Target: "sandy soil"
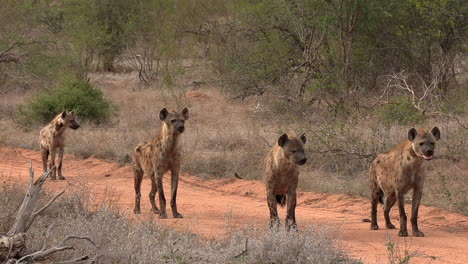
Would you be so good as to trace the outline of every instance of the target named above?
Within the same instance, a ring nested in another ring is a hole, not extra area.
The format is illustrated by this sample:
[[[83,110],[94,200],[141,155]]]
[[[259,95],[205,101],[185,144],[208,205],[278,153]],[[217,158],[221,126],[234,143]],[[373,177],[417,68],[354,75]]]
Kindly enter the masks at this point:
[[[468,217],[460,214],[450,213],[443,209],[425,206],[420,207],[420,228],[427,236],[423,238],[410,237],[406,238],[398,238],[398,230],[383,230],[373,231],[369,230],[370,224],[362,222],[363,218],[369,218],[370,204],[368,199],[340,194],[336,195],[306,192],[300,192],[296,211],[299,227],[303,228],[310,224],[326,224],[338,227],[342,242],[352,256],[359,258],[366,263],[387,263],[387,234],[404,250],[406,245],[410,252],[418,251],[419,255],[412,259],[411,263],[468,263]],[[179,211],[184,215],[183,219],[171,219],[159,220],[166,225],[182,231],[195,233],[207,238],[221,237],[226,236],[227,226],[240,227],[253,224],[264,227],[268,225],[268,209],[266,204],[264,187],[261,182],[236,179],[214,180],[206,180],[183,173],[181,177],[178,199]],[[142,186],[143,195],[142,204],[142,214],[138,216],[132,215],[134,196],[132,172],[130,167],[93,158],[83,159],[70,155],[65,156],[64,174],[67,181],[50,182],[45,185],[54,190],[66,188],[72,190],[74,185],[87,185],[98,200],[111,200],[130,217],[143,220],[156,216],[150,213],[150,205],[147,196],[149,192],[149,178],[144,178]],[[31,159],[37,174],[41,173],[40,153],[35,151],[0,147],[0,177],[2,181],[26,182],[28,177],[28,164]],[[398,224],[396,206],[392,212],[394,224]],[[384,227],[382,212],[379,207],[379,226]],[[165,177],[166,198],[170,189],[169,180]],[[280,213],[283,218],[286,210],[280,209]],[[408,213],[411,205],[407,205]],[[172,216],[169,208],[168,215]]]

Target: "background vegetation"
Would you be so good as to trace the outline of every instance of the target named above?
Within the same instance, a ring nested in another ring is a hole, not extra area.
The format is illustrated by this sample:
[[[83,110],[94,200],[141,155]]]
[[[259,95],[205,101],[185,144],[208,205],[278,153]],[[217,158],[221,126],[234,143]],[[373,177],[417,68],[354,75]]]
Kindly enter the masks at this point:
[[[78,115],[83,118],[98,119],[97,123],[86,123],[73,134],[67,152],[87,157],[92,155],[129,163],[131,151],[137,143],[157,131],[157,113],[162,107],[169,106],[179,109],[188,104],[193,114],[184,140],[185,150],[184,170],[203,177],[232,177],[234,173],[250,179],[261,179],[261,160],[270,147],[284,131],[306,133],[309,139],[307,146],[310,163],[301,171],[301,188],[310,190],[368,195],[366,171],[372,158],[405,139],[409,127],[442,128],[442,138],[436,152],[438,159],[430,163],[427,190],[422,202],[468,213],[466,157],[468,137],[466,49],[468,3],[460,0],[274,0],[270,1],[254,0],[225,1],[221,0],[107,0],[35,1],[2,1],[0,11],[0,143],[11,146],[37,148],[37,131],[55,112],[84,101],[98,104],[79,108]],[[93,100],[72,96],[74,84],[82,87],[102,89],[103,97],[97,89]],[[47,101],[62,92],[72,101],[64,105]],[[116,106],[108,108],[106,99]]]

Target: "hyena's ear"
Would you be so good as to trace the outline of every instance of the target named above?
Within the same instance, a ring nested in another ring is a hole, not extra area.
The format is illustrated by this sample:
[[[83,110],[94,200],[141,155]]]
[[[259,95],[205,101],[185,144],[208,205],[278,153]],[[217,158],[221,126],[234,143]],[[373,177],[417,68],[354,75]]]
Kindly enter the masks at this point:
[[[167,109],[165,108],[163,108],[159,113],[159,119],[163,121],[164,120],[165,120],[169,113]]]
[[[411,128],[408,133],[408,140],[412,142],[413,142],[417,135],[417,130],[415,128]]]
[[[303,145],[304,144],[305,144],[307,140],[306,139],[305,133],[303,133],[300,137],[300,139]]]
[[[287,134],[283,134],[278,140],[278,145],[281,147],[283,147],[286,142],[288,141],[288,137]]]
[[[74,116],[75,115],[75,111],[73,110],[70,112],[69,113]]]
[[[67,115],[66,111],[63,111],[61,114],[61,118],[65,118]]]
[[[186,121],[187,120],[189,119],[189,111],[187,107],[185,107],[185,108],[181,110],[181,113]]]
[[[438,127],[434,127],[431,131],[432,135],[434,136],[436,140],[439,140],[441,136],[441,135],[440,131]]]

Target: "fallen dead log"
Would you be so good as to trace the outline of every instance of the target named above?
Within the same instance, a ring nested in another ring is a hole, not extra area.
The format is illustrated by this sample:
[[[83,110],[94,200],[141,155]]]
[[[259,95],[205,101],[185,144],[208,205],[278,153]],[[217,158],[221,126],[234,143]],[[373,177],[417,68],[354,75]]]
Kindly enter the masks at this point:
[[[69,240],[85,240],[96,246],[90,238],[81,236],[67,236],[59,243],[56,246],[48,247],[48,241],[52,231],[53,225],[49,226],[43,244],[42,248],[38,251],[24,255],[26,251],[26,244],[27,232],[38,215],[44,211],[59,197],[63,194],[65,189],[56,195],[42,207],[36,211],[36,203],[39,198],[42,187],[51,171],[44,172],[34,183],[34,171],[32,168],[32,163],[30,163],[29,172],[29,186],[26,194],[19,209],[13,225],[9,231],[5,234],[0,236],[0,261],[9,264],[17,264],[36,263],[36,260],[41,260],[41,263],[47,263],[43,261],[57,252],[74,249],[73,247],[66,244]],[[52,263],[77,263],[89,259],[88,255],[60,262],[55,261]]]

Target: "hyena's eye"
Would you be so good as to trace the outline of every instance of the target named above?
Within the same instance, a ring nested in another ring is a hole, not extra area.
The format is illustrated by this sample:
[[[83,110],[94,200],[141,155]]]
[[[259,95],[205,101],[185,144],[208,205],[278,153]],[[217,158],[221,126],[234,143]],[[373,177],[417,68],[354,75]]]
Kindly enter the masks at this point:
[[[420,141],[419,146],[422,146],[424,143],[425,142],[421,142]]]
[[[296,150],[293,150],[291,151],[293,154],[297,152]]]
[[[430,145],[434,146],[435,144],[435,142],[430,142]]]
[[[173,123],[177,120],[173,119],[169,122]]]

